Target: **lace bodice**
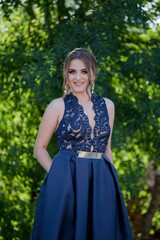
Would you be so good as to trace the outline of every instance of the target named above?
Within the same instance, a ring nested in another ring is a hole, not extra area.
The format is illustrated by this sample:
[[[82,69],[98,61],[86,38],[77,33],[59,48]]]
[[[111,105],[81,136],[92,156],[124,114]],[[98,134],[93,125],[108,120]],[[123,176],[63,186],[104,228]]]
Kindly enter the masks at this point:
[[[94,116],[95,124],[93,131],[93,137],[91,137],[92,129],[90,125],[88,116],[84,112],[83,106],[79,104],[78,98],[71,92],[64,97],[65,108],[63,116],[61,121],[55,133],[57,138],[58,146],[59,150],[63,149],[70,150],[76,152],[80,150],[81,151],[105,152],[106,145],[107,145],[110,134],[109,118],[106,104],[104,98],[94,94],[91,95],[91,100],[93,104],[93,109],[95,113],[95,118]]]

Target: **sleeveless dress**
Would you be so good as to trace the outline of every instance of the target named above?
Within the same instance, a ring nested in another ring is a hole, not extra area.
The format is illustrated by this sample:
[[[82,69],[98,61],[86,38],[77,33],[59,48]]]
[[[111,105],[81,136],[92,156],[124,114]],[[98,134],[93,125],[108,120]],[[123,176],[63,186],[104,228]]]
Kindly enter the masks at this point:
[[[95,126],[93,130],[94,134],[94,138],[91,138],[92,129],[89,123],[89,118],[84,112],[83,106],[79,104],[77,97],[72,92],[64,97],[65,108],[63,117],[55,133],[57,138],[59,152],[54,156],[50,171],[46,175],[41,188],[36,211],[32,233],[31,240],[133,240],[129,220],[121,191],[119,186],[117,172],[114,166],[105,155],[105,150],[110,134],[109,118],[106,104],[104,98],[94,94],[91,95],[91,100],[93,104],[93,109],[95,113]],[[91,152],[91,146],[94,152],[102,153],[102,158],[78,157],[78,151]]]

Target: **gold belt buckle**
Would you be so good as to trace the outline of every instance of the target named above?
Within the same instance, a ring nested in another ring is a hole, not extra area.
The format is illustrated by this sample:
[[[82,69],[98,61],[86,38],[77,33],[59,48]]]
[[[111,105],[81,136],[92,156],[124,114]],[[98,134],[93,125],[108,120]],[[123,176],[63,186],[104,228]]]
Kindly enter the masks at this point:
[[[77,151],[78,155],[78,157],[87,158],[101,159],[103,154],[104,153],[98,152],[91,152],[81,151]]]

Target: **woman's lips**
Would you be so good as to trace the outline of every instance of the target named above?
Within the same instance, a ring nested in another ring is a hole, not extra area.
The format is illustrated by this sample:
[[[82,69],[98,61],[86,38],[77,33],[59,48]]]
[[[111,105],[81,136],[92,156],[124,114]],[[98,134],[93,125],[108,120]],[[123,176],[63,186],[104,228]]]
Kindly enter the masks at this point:
[[[84,83],[82,82],[75,82],[74,83],[76,86],[80,86]]]

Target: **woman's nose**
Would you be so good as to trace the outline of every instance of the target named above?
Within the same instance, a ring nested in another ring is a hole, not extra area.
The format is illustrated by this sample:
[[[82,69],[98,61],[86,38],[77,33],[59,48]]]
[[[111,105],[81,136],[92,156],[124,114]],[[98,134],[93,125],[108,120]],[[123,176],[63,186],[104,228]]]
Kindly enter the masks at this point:
[[[75,76],[78,81],[81,77],[81,74],[80,73],[76,73],[76,76]]]

